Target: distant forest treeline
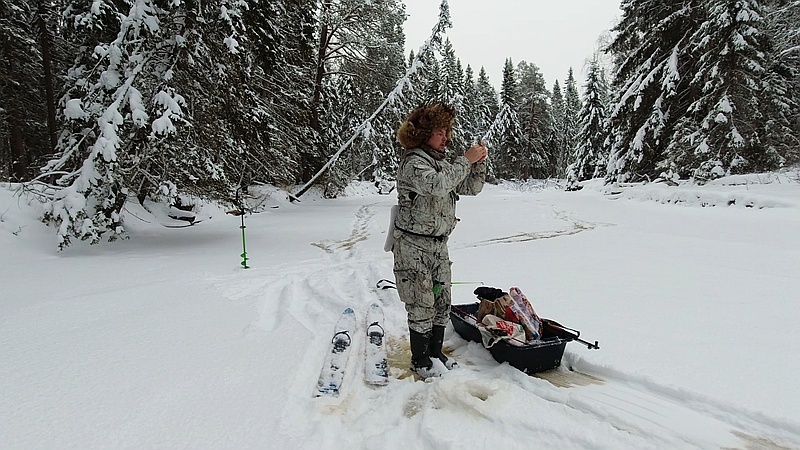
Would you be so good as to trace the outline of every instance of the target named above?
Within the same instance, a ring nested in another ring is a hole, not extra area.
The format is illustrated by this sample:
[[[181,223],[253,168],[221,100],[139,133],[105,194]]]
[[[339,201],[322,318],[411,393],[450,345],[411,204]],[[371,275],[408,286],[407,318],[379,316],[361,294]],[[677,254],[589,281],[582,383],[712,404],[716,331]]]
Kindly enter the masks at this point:
[[[229,203],[241,187],[260,182],[289,187],[312,180],[333,198],[354,178],[379,182],[392,179],[400,151],[393,135],[401,119],[416,105],[434,100],[454,104],[459,113],[452,149],[466,148],[468,143],[485,136],[491,145],[491,175],[494,179],[565,178],[572,183],[603,176],[608,182],[687,178],[703,181],[728,174],[777,169],[797,162],[800,154],[800,1],[756,0],[621,1],[623,14],[606,49],[610,68],[593,58],[582,81],[569,68],[565,79],[548,88],[536,63],[506,60],[500,92],[492,86],[483,68],[464,67],[444,33],[450,22],[447,0],[442,1],[431,39],[416,54],[404,55],[404,5],[398,0],[93,0],[0,0],[0,179],[26,182],[47,204],[46,220],[58,225],[62,248],[73,238],[96,240],[125,232],[118,216],[126,200],[148,198],[178,202],[183,193]]]

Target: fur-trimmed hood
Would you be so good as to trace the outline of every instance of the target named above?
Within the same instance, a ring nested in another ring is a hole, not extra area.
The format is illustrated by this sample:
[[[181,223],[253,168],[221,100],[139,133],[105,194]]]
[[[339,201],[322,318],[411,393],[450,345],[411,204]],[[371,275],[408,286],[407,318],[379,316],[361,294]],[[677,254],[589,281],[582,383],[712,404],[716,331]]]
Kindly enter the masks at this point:
[[[427,142],[434,130],[441,128],[446,128],[448,140],[450,139],[455,118],[455,110],[448,105],[440,103],[435,103],[418,107],[412,111],[397,131],[396,137],[401,146],[406,149],[417,148],[422,144]]]

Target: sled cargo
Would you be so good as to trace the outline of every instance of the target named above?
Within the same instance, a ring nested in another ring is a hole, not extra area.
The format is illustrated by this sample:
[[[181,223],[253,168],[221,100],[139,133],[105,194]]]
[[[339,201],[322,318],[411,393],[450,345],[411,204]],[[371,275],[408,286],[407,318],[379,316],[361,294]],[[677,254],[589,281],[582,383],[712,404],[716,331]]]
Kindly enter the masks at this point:
[[[504,340],[499,341],[487,349],[498,363],[506,362],[527,374],[532,374],[556,368],[560,365],[567,342],[577,341],[585,345],[590,349],[599,349],[598,342],[590,343],[579,338],[580,332],[563,326],[557,322],[549,319],[542,319],[542,339],[533,342],[517,345],[511,344]],[[452,305],[450,315],[451,321],[456,332],[465,340],[477,342],[482,344],[482,336],[477,327],[477,316],[479,303]]]

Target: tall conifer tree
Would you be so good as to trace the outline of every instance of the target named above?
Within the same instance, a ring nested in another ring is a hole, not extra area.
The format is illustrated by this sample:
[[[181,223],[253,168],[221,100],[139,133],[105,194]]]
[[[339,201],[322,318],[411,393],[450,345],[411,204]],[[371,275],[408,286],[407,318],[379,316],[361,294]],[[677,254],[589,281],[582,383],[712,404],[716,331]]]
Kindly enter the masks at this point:
[[[567,171],[567,178],[569,185],[574,187],[577,182],[604,176],[607,156],[606,139],[607,81],[598,61],[595,57],[589,64],[586,82],[584,86],[584,99],[579,116],[580,131],[576,138],[576,147],[573,159]]]
[[[564,154],[568,151],[566,147],[566,142],[565,105],[563,93],[557,78],[554,82],[551,94],[551,103],[552,125],[547,147],[547,157],[550,173],[560,177],[563,173],[561,166],[564,160]]]
[[[495,173],[500,177],[517,179],[526,178],[530,171],[531,157],[526,151],[526,137],[517,115],[518,88],[515,71],[512,61],[509,57],[505,62],[503,72],[503,77],[500,96],[501,100],[501,107],[507,110],[502,126],[498,134],[500,145],[495,151]]]
[[[702,179],[714,178],[733,172],[777,168],[782,161],[781,151],[774,145],[769,145],[769,132],[781,132],[786,124],[772,124],[773,130],[767,130],[763,125],[769,120],[766,108],[770,95],[762,81],[765,77],[767,38],[760,30],[762,23],[762,7],[754,0],[714,0],[709,5],[708,18],[691,38],[691,52],[699,56],[692,84],[701,89],[701,94],[689,107],[687,113],[681,120],[673,140],[674,148],[680,151],[674,155],[675,167],[680,175],[692,171],[693,175]]]
[[[527,147],[526,151],[530,154],[530,165],[525,170],[525,177],[545,178],[552,175],[546,161],[547,148],[553,126],[549,102],[549,92],[546,86],[544,78],[538,67],[534,64],[521,61],[517,66],[516,71],[519,82],[518,88],[519,92],[517,104],[518,116],[526,137]]]
[[[459,119],[459,124],[466,141],[470,143],[475,143],[480,138],[482,133],[486,131],[481,129],[480,120],[480,111],[477,85],[475,79],[473,70],[470,65],[467,65],[464,76],[463,83],[463,94],[462,109]]]
[[[563,176],[566,172],[567,167],[575,151],[577,144],[577,136],[581,129],[580,118],[580,114],[582,106],[580,96],[571,66],[565,83],[564,110],[564,118],[563,122],[564,130],[564,146],[565,150],[561,157],[558,166],[560,176]]]
[[[694,61],[686,56],[687,39],[696,31],[705,18],[704,1],[688,0],[684,2],[663,2],[659,0],[624,0],[621,6],[623,13],[622,21],[615,27],[616,37],[609,47],[616,59],[616,71],[613,82],[614,90],[620,94],[609,114],[611,151],[607,179],[613,181],[656,177],[664,169],[666,149],[676,122],[684,113],[694,94],[688,87],[689,75],[694,73]]]
[[[488,131],[500,109],[497,92],[491,83],[483,65],[479,72],[476,84],[476,89],[477,103],[479,111],[478,129],[484,132]]]
[[[241,1],[227,2],[222,14],[216,5],[188,3],[161,5],[148,1],[131,4],[101,3],[91,6],[75,1],[68,10],[65,32],[81,49],[69,74],[63,109],[65,128],[59,143],[59,154],[44,168],[48,173],[59,174],[44,218],[58,225],[59,245],[63,248],[75,237],[96,242],[104,235],[114,239],[124,233],[120,212],[127,198],[162,198],[176,204],[182,203],[179,193],[193,193],[219,199],[230,199],[244,174],[241,168],[254,161],[264,143],[259,126],[268,114],[262,81],[266,78],[255,57],[245,23],[248,5]]]
[[[52,55],[55,51],[50,23],[53,15],[51,4],[41,1],[37,3],[31,0],[0,0],[0,168],[0,178],[9,178],[20,181],[29,180],[43,155],[52,154],[55,137],[55,122],[54,77],[52,71],[52,59],[64,59],[63,55]]]

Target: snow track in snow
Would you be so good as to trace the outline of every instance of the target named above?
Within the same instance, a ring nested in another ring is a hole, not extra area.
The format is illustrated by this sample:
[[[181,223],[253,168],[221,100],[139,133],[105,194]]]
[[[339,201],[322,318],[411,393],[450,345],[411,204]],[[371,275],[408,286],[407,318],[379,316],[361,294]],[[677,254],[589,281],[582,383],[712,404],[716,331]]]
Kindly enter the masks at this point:
[[[318,247],[327,253],[332,254],[340,254],[345,251],[348,258],[354,256],[354,247],[359,243],[368,239],[369,235],[369,225],[371,220],[375,214],[374,209],[374,205],[363,205],[356,213],[356,218],[352,225],[350,236],[342,240],[329,240],[327,239],[317,243],[312,243],[311,245]]]
[[[408,373],[407,333],[404,307],[393,290],[377,290],[374,282],[391,274],[391,255],[381,252],[376,239],[370,239],[372,230],[384,230],[387,215],[377,214],[375,204],[361,206],[354,214],[349,236],[341,240],[325,240],[311,244],[323,250],[322,259],[283,266],[279,274],[253,276],[244,290],[231,296],[255,296],[262,300],[256,327],[267,332],[279,331],[287,313],[305,326],[311,339],[301,372],[297,373],[291,391],[310,393],[285,407],[281,429],[298,448],[370,448],[416,436],[407,449],[452,448],[462,442],[519,448],[608,448],[608,442],[615,442],[615,448],[656,449],[800,449],[800,425],[727,405],[693,392],[662,385],[606,367],[595,366],[572,354],[569,344],[563,367],[531,377],[508,365],[496,363],[479,344],[464,341],[449,328],[445,344],[462,367],[432,382],[416,382]],[[313,399],[311,394],[329,337],[328,328],[315,329],[315,324],[332,324],[343,307],[353,307],[358,318],[352,352],[339,399]],[[369,385],[363,380],[364,320],[369,303],[378,301],[386,312],[387,347],[389,351],[390,383],[382,388]],[[533,231],[452,246],[457,249],[567,236],[610,224],[584,222],[554,210],[553,216],[572,225],[561,231]],[[436,423],[465,423],[465,427],[441,428]],[[497,427],[515,432],[499,435],[491,430]],[[567,430],[564,422],[575,424]],[[566,370],[567,364],[578,370]],[[308,417],[309,409],[317,413]]]
[[[467,242],[451,245],[451,250],[458,250],[468,248],[474,248],[500,244],[507,244],[524,242],[543,239],[549,239],[574,235],[586,231],[591,231],[598,227],[612,226],[612,224],[604,223],[594,223],[575,218],[568,212],[554,209],[552,213],[555,219],[561,222],[565,222],[567,225],[564,229],[527,231],[488,239],[475,242]],[[547,205],[548,210],[554,207],[551,205]]]
[[[398,415],[407,420],[398,424],[400,429],[411,427],[406,434],[420,434],[424,439],[410,448],[448,448],[448,442],[463,442],[469,431],[459,430],[462,435],[448,440],[448,435],[456,430],[437,430],[435,426],[437,416],[455,416],[465,423],[484,423],[470,428],[476,431],[476,442],[486,441],[487,432],[480,427],[492,427],[491,422],[504,421],[504,427],[518,430],[513,437],[499,438],[494,434],[492,442],[517,446],[559,446],[563,448],[591,448],[609,440],[620,443],[620,448],[657,449],[709,449],[800,448],[800,427],[721,404],[700,395],[663,386],[610,370],[599,370],[579,360],[573,363],[586,371],[574,372],[561,368],[531,377],[505,364],[500,366],[477,343],[465,343],[449,329],[447,345],[453,347],[462,368],[430,383],[414,382],[405,367],[409,355],[405,344],[406,332],[402,321],[396,320],[387,327],[392,379],[389,386],[377,390],[356,379],[347,394],[352,401],[343,400],[350,409],[337,411],[347,416],[346,422],[328,427],[328,433],[346,436],[348,426],[381,429],[381,423],[396,423]],[[555,217],[571,224],[568,229],[551,232],[536,231],[455,246],[464,248],[567,236],[610,224],[595,224],[572,218],[565,211],[554,211]],[[326,246],[332,255],[345,253],[351,258],[364,230],[369,228],[365,221],[376,216],[363,208],[356,214],[351,237],[339,244]],[[542,417],[542,411],[555,417],[571,416],[578,431],[573,435],[549,438],[547,417]],[[384,307],[394,309],[395,317],[403,317],[403,307],[393,290],[378,291],[370,287],[358,297],[371,298],[377,295]],[[385,277],[377,260],[364,257],[347,262],[359,266],[360,271],[341,274],[357,278],[362,272],[373,273],[372,281]],[[364,395],[388,407],[357,410]],[[335,277],[338,271],[328,271],[320,276]],[[394,434],[387,430],[378,435]],[[592,432],[601,440],[595,442]]]
[[[619,373],[599,377],[580,372],[572,372],[562,367],[551,372],[556,372],[556,390],[537,390],[537,394],[556,403],[560,403],[632,435],[640,436],[662,448],[762,448],[766,449],[793,448],[800,446],[800,427],[794,424],[769,418],[757,413],[742,410],[687,391],[667,387]],[[536,377],[552,382],[553,373],[544,373]]]
[[[248,270],[240,269],[241,221],[222,212],[199,226],[174,231],[136,219],[127,221],[133,239],[95,246],[80,242],[54,256],[52,231],[39,227],[34,209],[0,194],[0,236],[6,257],[3,300],[0,304],[0,434],[2,448],[247,448],[427,450],[477,448],[640,449],[800,449],[796,356],[796,302],[800,187],[794,182],[779,185],[742,187],[734,205],[711,208],[653,201],[675,192],[629,188],[617,202],[587,188],[575,194],[549,190],[523,194],[488,185],[478,198],[462,198],[458,207],[462,219],[451,240],[454,278],[523,288],[539,312],[576,326],[604,344],[600,352],[569,343],[562,370],[531,376],[495,361],[480,344],[463,341],[449,328],[444,343],[461,367],[430,383],[416,382],[407,373],[409,358],[405,309],[393,290],[377,291],[375,281],[392,276],[392,256],[382,250],[392,198],[373,196],[290,204],[247,217]],[[346,306],[357,311],[356,333],[340,399],[312,397],[336,320]],[[374,300],[383,305],[391,368],[389,385],[377,388],[364,383],[364,313]],[[453,287],[456,303],[471,302],[473,285]],[[765,196],[752,209],[741,206],[747,191]],[[591,233],[569,233],[585,226]]]

